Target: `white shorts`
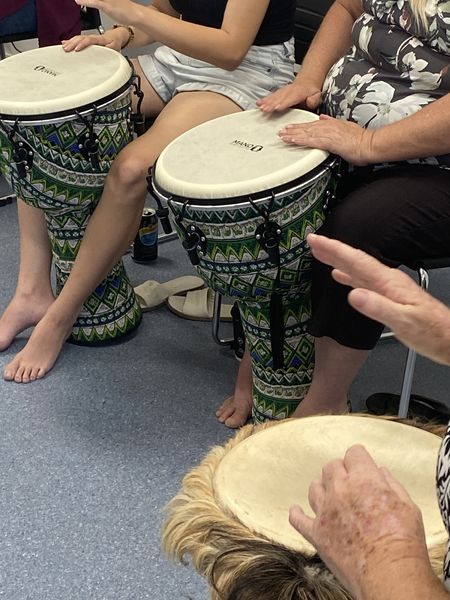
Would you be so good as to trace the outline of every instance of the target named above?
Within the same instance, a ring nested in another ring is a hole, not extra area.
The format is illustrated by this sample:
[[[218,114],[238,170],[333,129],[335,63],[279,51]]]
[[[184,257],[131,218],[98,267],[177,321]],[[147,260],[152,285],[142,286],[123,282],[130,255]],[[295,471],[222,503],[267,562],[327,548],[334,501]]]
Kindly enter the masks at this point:
[[[153,55],[142,55],[137,58],[146,77],[165,104],[178,92],[195,91],[209,91],[218,93],[228,97],[244,110],[255,108],[255,101],[291,82],[294,78],[294,43],[292,39],[281,44],[266,46],[252,46],[244,59],[237,69],[230,71],[216,67],[206,62],[192,58],[164,46],[158,47]]]

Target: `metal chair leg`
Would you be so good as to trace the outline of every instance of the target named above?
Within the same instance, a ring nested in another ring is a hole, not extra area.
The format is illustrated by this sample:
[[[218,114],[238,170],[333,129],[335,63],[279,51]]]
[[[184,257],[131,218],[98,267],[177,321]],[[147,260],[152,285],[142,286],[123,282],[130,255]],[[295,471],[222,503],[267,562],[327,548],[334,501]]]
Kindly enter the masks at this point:
[[[212,333],[214,341],[218,344],[222,346],[230,346],[233,342],[235,338],[229,338],[221,339],[219,334],[220,322],[220,317],[222,300],[222,296],[219,292],[215,292],[214,301],[214,305],[212,323]]]
[[[399,404],[398,416],[402,418],[406,418],[408,414],[412,385],[417,354],[414,350],[410,349],[408,351],[403,380]],[[429,273],[421,267],[418,272],[420,285],[423,290],[427,291],[429,286]]]

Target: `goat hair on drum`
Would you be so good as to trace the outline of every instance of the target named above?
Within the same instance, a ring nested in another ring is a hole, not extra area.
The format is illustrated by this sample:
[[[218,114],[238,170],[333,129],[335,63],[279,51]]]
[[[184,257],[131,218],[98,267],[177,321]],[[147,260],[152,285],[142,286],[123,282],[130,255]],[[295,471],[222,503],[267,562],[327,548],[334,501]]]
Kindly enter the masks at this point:
[[[125,57],[110,49],[94,45],[80,52],[65,53],[61,46],[50,46],[15,55],[0,62],[0,80],[5,83],[0,92],[0,170],[17,194],[26,204],[43,210],[49,233],[56,273],[56,293],[60,292],[69,275],[81,244],[87,224],[101,196],[105,178],[115,157],[132,138],[130,119],[132,69]],[[140,324],[141,312],[121,259],[106,277],[86,299],[68,341],[81,344],[100,344],[113,341],[133,331]]]
[[[310,315],[310,284],[311,256],[306,241],[306,235],[317,230],[323,222],[328,201],[333,194],[338,160],[321,150],[287,146],[276,134],[285,123],[316,121],[318,115],[293,108],[280,115],[266,115],[258,110],[247,111],[218,118],[193,128],[169,144],[157,160],[153,173],[153,186],[158,199],[166,201],[174,216],[178,233],[191,260],[208,287],[237,300],[252,360],[253,378],[253,416],[256,422],[289,416],[306,393],[311,381],[314,359],[314,343],[306,328]]]
[[[163,527],[163,548],[172,559],[192,565],[210,584],[211,600],[350,600],[350,595],[338,582],[318,556],[313,547],[288,523],[289,507],[295,504],[303,507],[307,514],[312,515],[308,500],[309,485],[321,472],[324,465],[337,457],[342,457],[350,446],[363,443],[379,466],[387,467],[406,489],[422,512],[429,555],[434,572],[441,577],[446,544],[448,537],[440,514],[436,492],[436,463],[445,426],[431,425],[359,415],[321,416],[267,423],[259,426],[247,425],[223,446],[214,447],[199,465],[191,470],[183,479],[180,491],[168,504],[166,520]]]

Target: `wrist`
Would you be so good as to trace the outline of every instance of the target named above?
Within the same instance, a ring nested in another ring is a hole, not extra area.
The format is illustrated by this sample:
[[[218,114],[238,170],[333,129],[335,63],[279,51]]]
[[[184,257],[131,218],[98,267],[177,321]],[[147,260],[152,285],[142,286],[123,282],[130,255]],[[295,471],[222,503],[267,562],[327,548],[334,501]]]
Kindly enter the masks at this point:
[[[403,541],[397,543],[393,542],[389,544],[389,552],[384,548],[382,552],[374,551],[365,562],[361,570],[361,576],[356,596],[358,600],[403,600],[436,600],[440,598],[439,591],[443,589],[442,584],[433,572],[431,566],[426,548],[414,542],[410,544]]]
[[[131,26],[127,25],[119,24],[113,24],[113,30],[117,30],[121,36],[121,49],[125,48],[131,44],[134,38],[134,30]]]
[[[360,165],[364,165],[373,164],[377,162],[375,155],[375,136],[376,130],[372,129],[363,129],[361,136]]]

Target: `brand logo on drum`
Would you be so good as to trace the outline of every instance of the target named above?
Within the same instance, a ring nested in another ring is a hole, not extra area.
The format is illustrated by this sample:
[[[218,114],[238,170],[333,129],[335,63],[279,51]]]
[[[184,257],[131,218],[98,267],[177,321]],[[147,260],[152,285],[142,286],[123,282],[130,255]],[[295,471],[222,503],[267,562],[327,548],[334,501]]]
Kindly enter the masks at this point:
[[[61,74],[57,72],[56,72],[51,69],[47,67],[42,65],[39,65],[33,68],[35,69],[33,70],[47,74],[53,77],[56,77]]]
[[[249,150],[253,152],[259,152],[263,150],[263,146],[261,145],[257,145],[247,142],[242,141],[237,139],[235,139],[231,144],[236,145]]]

